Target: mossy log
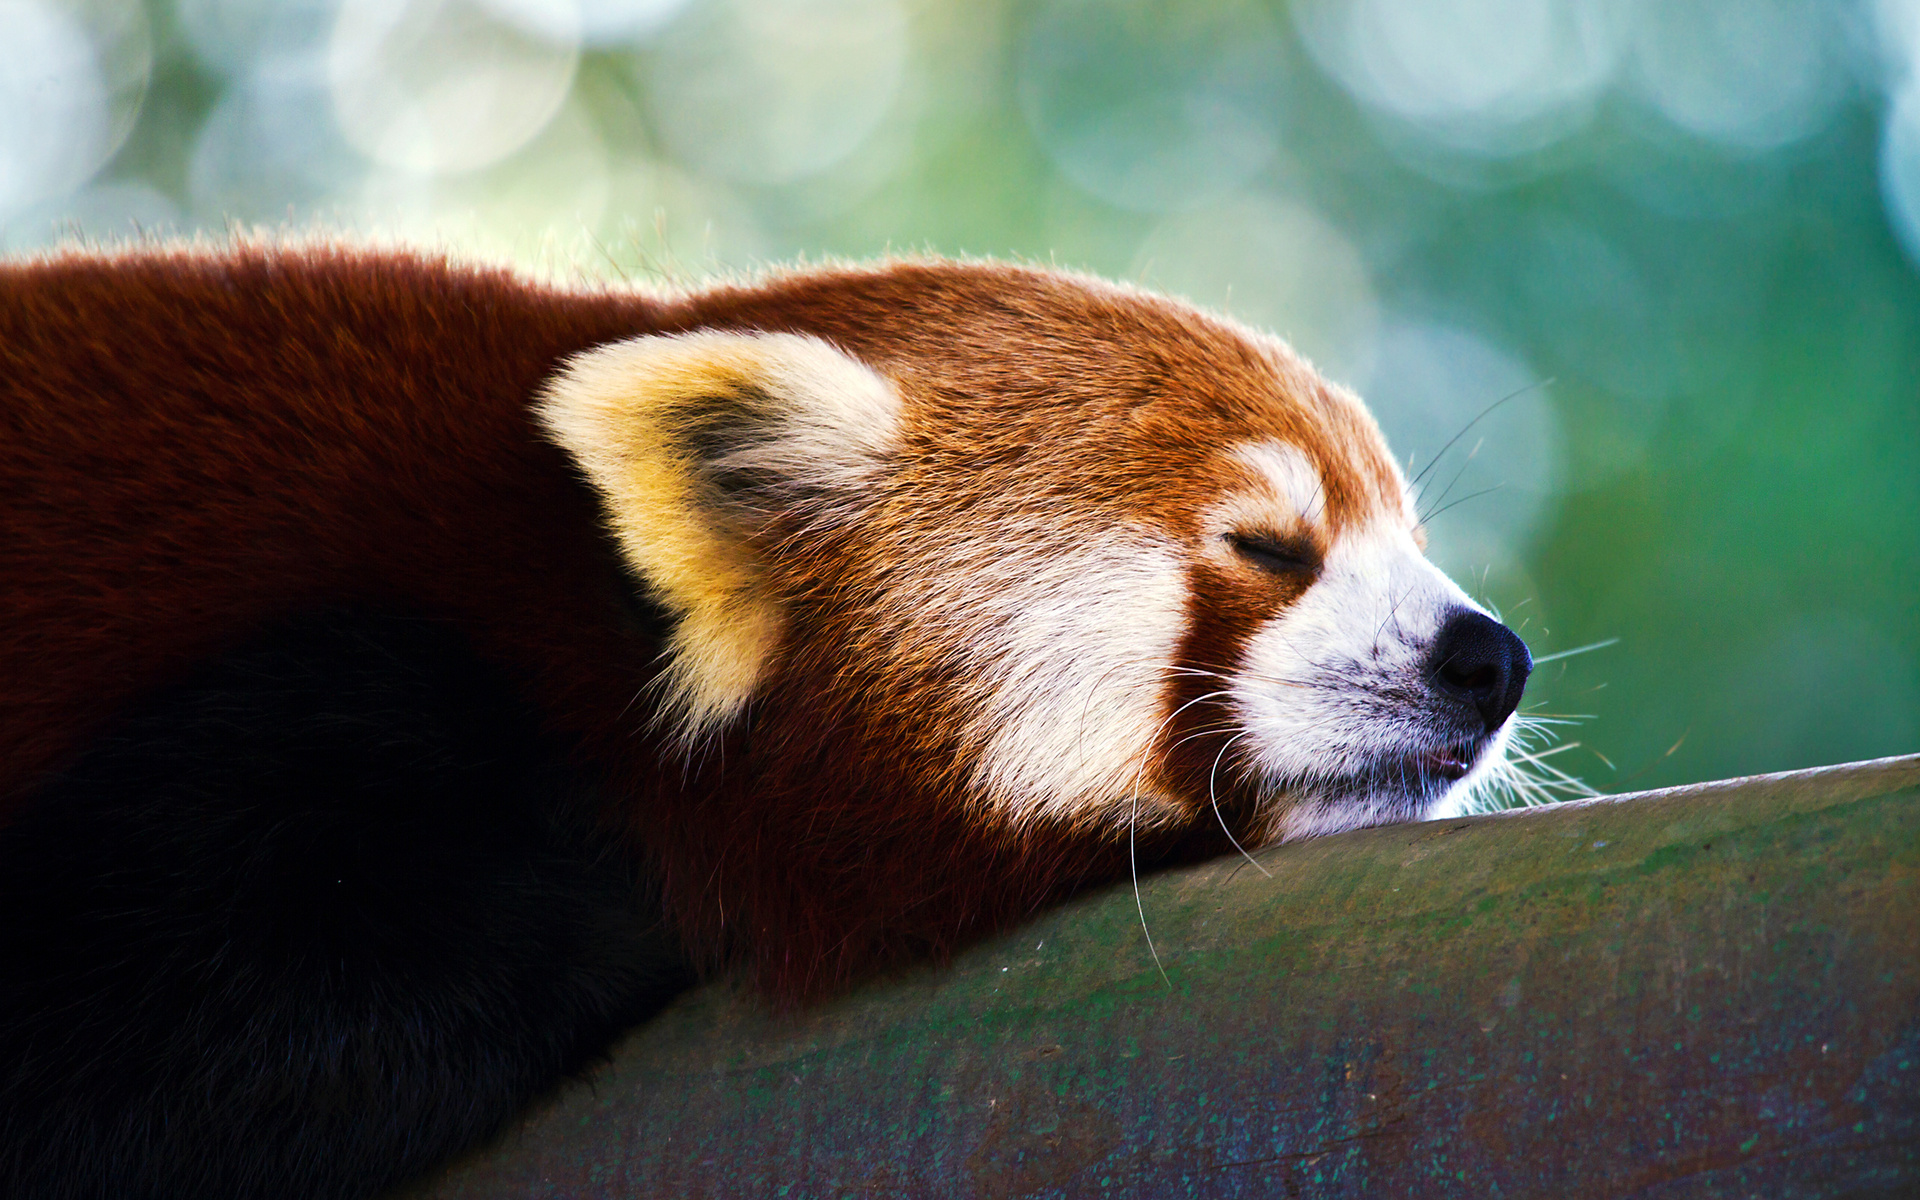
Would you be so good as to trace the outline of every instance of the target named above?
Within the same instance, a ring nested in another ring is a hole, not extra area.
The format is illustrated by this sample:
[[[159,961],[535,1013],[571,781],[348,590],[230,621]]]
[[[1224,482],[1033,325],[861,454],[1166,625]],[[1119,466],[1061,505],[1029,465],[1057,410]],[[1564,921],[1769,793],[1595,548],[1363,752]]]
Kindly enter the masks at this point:
[[[935,967],[878,980],[836,1001],[786,1016],[726,982],[701,988],[631,1035],[603,1070],[527,1117],[514,1133],[409,1195],[417,1199],[556,1197],[1654,1197],[1887,1198],[1920,1195],[1920,755],[1485,816],[1353,832],[1147,878],[1086,897]]]

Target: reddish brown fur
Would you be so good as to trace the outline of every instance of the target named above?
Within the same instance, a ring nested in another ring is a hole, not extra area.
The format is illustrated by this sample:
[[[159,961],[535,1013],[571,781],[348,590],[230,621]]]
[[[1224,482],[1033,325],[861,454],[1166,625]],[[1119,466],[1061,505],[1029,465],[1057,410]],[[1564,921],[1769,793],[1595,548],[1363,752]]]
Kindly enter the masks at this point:
[[[331,602],[396,602],[455,623],[523,681],[556,730],[606,773],[640,844],[665,874],[670,907],[696,947],[747,954],[781,995],[814,993],[875,962],[935,953],[1126,866],[1126,847],[1105,828],[997,829],[963,803],[965,756],[935,662],[847,661],[836,650],[859,644],[857,583],[872,543],[830,538],[783,547],[782,583],[797,602],[779,669],[747,721],[702,760],[695,787],[634,710],[658,647],[632,631],[620,593],[629,586],[571,463],[537,433],[526,408],[542,382],[576,351],[635,334],[715,328],[818,334],[886,374],[909,397],[908,468],[880,522],[939,519],[919,494],[948,512],[1005,502],[1121,515],[1190,538],[1219,485],[1218,449],[1257,427],[1303,448],[1322,469],[1333,531],[1400,503],[1400,484],[1361,415],[1298,362],[1186,309],[1020,267],[917,264],[816,273],[677,299],[543,287],[504,273],[402,254],[250,247],[226,251],[148,250],[107,258],[78,253],[0,268],[0,578],[0,813],[133,697],[278,616]],[[1251,626],[1291,597],[1241,577],[1199,580],[1213,634],[1182,649],[1189,664],[1228,667]],[[1147,852],[1214,850],[1213,814],[1197,808],[1191,829],[1159,836]],[[1197,740],[1173,768],[1189,779],[1213,758],[1212,743]],[[945,773],[903,776],[907,762],[948,764]]]

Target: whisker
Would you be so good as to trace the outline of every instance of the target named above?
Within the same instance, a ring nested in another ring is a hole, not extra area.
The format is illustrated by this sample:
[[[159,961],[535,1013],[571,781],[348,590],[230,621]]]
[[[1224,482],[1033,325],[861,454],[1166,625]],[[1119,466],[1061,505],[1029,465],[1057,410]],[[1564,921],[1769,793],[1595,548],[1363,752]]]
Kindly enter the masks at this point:
[[[1218,725],[1196,729],[1168,746],[1169,752],[1188,742],[1203,737],[1238,731],[1242,733],[1249,732],[1241,729],[1236,725]]]
[[[1468,812],[1484,812],[1513,807],[1528,807],[1596,796],[1599,792],[1574,775],[1549,762],[1548,758],[1582,747],[1581,741],[1552,744],[1556,727],[1577,723],[1573,718],[1517,714],[1504,756],[1490,765],[1485,775],[1475,782],[1461,805]]]
[[[1522,387],[1502,397],[1482,410],[1445,444],[1435,454],[1429,462],[1410,482],[1410,486],[1416,487],[1453,446],[1482,420],[1509,402],[1529,392],[1549,386],[1554,380],[1551,376]]]
[[[1137,785],[1133,792],[1129,824],[1129,858],[1132,887],[1142,931],[1157,971],[1170,991],[1172,986],[1152,938],[1145,915],[1139,880],[1136,843],[1136,832],[1139,796]]]
[[[1528,753],[1524,752],[1513,755],[1516,760],[1538,765],[1544,765],[1543,759],[1563,752],[1581,747],[1582,743],[1576,742],[1570,742],[1536,753]],[[1558,771],[1558,767],[1547,767],[1551,770]]]
[[[1613,637],[1577,647],[1533,658],[1534,666],[1582,654],[1616,645],[1623,639],[1619,637]]]
[[[1462,464],[1434,502],[1436,507],[1445,501],[1446,497],[1463,476],[1480,450],[1485,445],[1483,437],[1467,455]],[[1429,517],[1416,517],[1424,524]],[[1484,573],[1483,575],[1483,590],[1484,588]]]
[[[1272,878],[1271,873],[1249,854],[1229,829],[1218,806],[1216,783],[1217,771],[1222,758],[1233,743],[1247,736],[1248,732],[1242,732],[1223,744],[1210,769],[1209,776],[1209,792],[1210,804],[1223,832],[1230,842],[1246,861],[1252,865],[1265,877]]]
[[[1428,523],[1438,516],[1456,506],[1503,489],[1505,485],[1493,485],[1493,486],[1471,493],[1441,507],[1430,513],[1423,519],[1423,523]]]
[[[1144,759],[1136,769],[1130,789],[1128,832],[1128,847],[1131,882],[1142,931],[1157,970],[1166,986],[1171,990],[1172,986],[1152,937],[1144,911],[1144,904],[1139,882],[1137,850],[1137,830],[1141,783],[1146,764]],[[1230,694],[1223,691],[1215,691],[1193,699],[1171,713],[1157,726],[1149,740],[1155,744],[1169,724],[1188,708],[1205,700]]]

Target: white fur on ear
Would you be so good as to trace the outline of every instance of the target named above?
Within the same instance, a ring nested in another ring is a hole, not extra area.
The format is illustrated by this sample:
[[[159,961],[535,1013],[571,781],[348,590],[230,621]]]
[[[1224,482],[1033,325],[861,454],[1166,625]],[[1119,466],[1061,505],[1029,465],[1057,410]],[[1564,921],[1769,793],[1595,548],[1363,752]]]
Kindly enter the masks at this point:
[[[690,743],[736,716],[751,698],[781,637],[785,615],[751,539],[774,513],[798,514],[810,523],[851,518],[896,445],[901,404],[893,388],[874,371],[815,337],[704,332],[634,338],[577,355],[548,386],[535,411],[556,442],[572,454],[601,496],[624,554],[677,619],[663,679],[665,711]]]

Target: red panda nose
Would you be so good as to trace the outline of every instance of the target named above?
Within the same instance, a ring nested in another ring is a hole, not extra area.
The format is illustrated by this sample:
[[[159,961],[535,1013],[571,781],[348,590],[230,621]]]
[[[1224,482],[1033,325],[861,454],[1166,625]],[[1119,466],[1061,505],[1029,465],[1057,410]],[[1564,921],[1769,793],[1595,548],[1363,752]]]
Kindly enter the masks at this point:
[[[1479,612],[1462,608],[1446,621],[1436,637],[1427,660],[1427,675],[1439,692],[1471,704],[1483,718],[1487,733],[1495,732],[1516,710],[1532,667],[1531,655],[1523,641],[1508,627]]]

